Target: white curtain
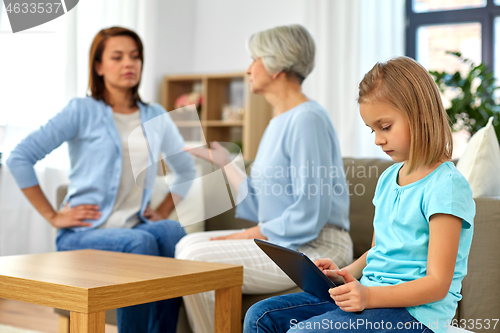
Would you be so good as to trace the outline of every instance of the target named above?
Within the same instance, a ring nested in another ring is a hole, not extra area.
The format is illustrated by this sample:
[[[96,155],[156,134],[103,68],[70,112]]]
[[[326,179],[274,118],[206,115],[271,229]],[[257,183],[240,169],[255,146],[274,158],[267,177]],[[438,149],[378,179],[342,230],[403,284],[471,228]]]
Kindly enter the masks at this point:
[[[123,0],[86,0],[79,2],[75,8],[63,16],[27,31],[14,34],[5,32],[10,30],[6,13],[2,16],[0,42],[0,117],[6,129],[3,160],[7,158],[10,150],[26,135],[44,123],[63,108],[72,97],[85,97],[88,81],[88,55],[91,42],[96,33],[103,28],[117,25],[129,28],[137,32],[142,38],[145,49],[145,62],[140,92],[143,99],[147,101],[155,101],[156,89],[153,77],[156,59],[155,44],[157,1]],[[33,208],[18,188],[5,164],[1,169],[0,190],[0,255],[8,255],[54,251],[55,231]],[[66,175],[69,165],[66,146],[64,145],[35,166],[40,185],[50,202],[55,206],[57,186],[69,182]]]
[[[382,1],[364,0],[315,0],[307,2],[305,25],[315,38],[317,48],[315,69],[304,83],[304,89],[307,94],[324,106],[329,112],[338,134],[343,156],[356,157],[387,157],[374,143],[374,138],[359,116],[358,106],[356,101],[359,83],[365,74],[378,61],[385,61],[395,56],[404,55],[405,9],[405,0],[386,0]]]

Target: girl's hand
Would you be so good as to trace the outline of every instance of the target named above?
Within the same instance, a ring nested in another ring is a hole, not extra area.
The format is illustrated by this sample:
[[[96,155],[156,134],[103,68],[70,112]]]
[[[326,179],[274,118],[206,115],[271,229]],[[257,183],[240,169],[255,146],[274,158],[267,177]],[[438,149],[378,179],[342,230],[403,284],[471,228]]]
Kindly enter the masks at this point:
[[[362,311],[367,307],[369,300],[370,295],[369,288],[364,286],[346,270],[338,270],[337,274],[343,277],[345,281],[345,284],[341,286],[335,288],[331,288],[329,291],[332,298],[340,309],[347,312],[351,312]]]
[[[344,284],[344,280],[342,276],[338,275],[337,272],[339,269],[337,265],[330,259],[329,258],[325,258],[323,259],[319,259],[314,262],[317,267],[321,269],[326,276],[333,282],[337,285],[341,285]]]
[[[257,239],[268,240],[266,239],[268,238],[261,234],[260,230],[260,226],[254,226],[256,227],[249,228],[245,230],[242,232],[234,233],[229,235],[210,238],[210,240],[220,240],[241,239]]]
[[[57,228],[82,227],[89,227],[93,225],[82,220],[96,220],[100,218],[101,214],[97,205],[82,205],[70,207],[68,202],[61,210],[55,213],[53,217],[49,219],[49,223],[53,226]]]
[[[165,219],[161,214],[154,210],[149,206],[148,205],[145,209],[144,214],[143,212],[144,217],[151,221],[157,221]]]
[[[193,148],[186,148],[182,149],[190,153],[194,156],[201,158],[212,163],[220,168],[222,168],[231,162],[230,155],[229,151],[217,142],[211,142],[211,149],[201,147]]]
[[[340,268],[329,258],[325,258],[323,259],[319,259],[314,262],[315,265],[323,271],[328,270],[337,270]]]

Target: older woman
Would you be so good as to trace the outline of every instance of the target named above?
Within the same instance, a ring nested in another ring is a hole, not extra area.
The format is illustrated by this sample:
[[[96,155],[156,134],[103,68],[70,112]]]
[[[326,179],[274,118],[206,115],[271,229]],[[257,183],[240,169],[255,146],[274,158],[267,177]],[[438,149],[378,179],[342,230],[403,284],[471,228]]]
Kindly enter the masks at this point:
[[[178,222],[166,219],[174,207],[174,199],[179,200],[187,193],[187,187],[176,187],[182,191],[168,194],[156,210],[149,208],[151,192],[147,183],[142,183],[134,172],[134,166],[148,165],[149,150],[144,147],[149,144],[152,156],[159,156],[160,152],[164,153],[170,166],[176,175],[176,184],[187,183],[196,175],[191,155],[181,152],[184,142],[173,121],[160,105],[143,103],[137,91],[141,78],[143,59],[143,47],[139,36],[133,31],[118,26],[99,31],[95,37],[90,50],[89,67],[89,89],[92,96],[72,99],[66,107],[46,124],[23,140],[11,153],[7,163],[17,183],[30,202],[51,225],[59,229],[56,245],[58,251],[85,249],[93,249],[168,257],[173,257],[175,244],[186,232]],[[155,332],[175,332],[179,298],[117,309],[118,329],[119,333]],[[63,143],[67,142],[71,162],[69,191],[60,210],[53,208],[40,189],[33,165]],[[156,174],[156,162],[144,173],[148,179]],[[150,126],[158,120],[164,126]]]
[[[348,232],[349,226],[348,214],[349,200],[337,135],[326,110],[316,102],[309,99],[301,90],[301,84],[314,67],[315,44],[307,30],[299,25],[278,27],[257,33],[249,38],[248,45],[253,61],[247,71],[253,92],[264,96],[274,109],[274,116],[263,135],[251,173],[251,179],[246,180],[243,172],[229,164],[229,153],[220,145],[213,142],[210,154],[205,150],[191,150],[192,154],[211,160],[224,170],[233,187],[240,189],[236,216],[260,223],[256,226],[236,233],[232,230],[197,233],[186,236],[176,245],[176,258],[244,265],[243,293],[252,294],[279,292],[291,288],[294,284],[254,243],[253,238],[264,239],[305,253],[313,260],[333,255],[333,261],[348,264],[352,259],[352,243]],[[193,331],[199,333],[213,331],[214,292],[185,296],[184,300]]]

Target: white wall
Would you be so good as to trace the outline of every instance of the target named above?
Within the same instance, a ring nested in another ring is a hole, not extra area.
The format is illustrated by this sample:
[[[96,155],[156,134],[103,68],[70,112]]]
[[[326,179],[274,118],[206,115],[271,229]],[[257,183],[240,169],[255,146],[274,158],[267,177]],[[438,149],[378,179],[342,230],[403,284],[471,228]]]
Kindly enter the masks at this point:
[[[309,97],[317,101],[327,109],[337,130],[344,156],[361,157],[385,157],[375,145],[359,116],[356,100],[358,83],[376,61],[384,61],[391,57],[404,54],[404,0],[389,0],[382,2],[366,0],[198,0],[180,1],[176,0],[165,0],[159,11],[161,37],[155,47],[162,58],[158,60],[156,83],[158,88],[163,75],[182,73],[216,73],[245,71],[251,62],[246,46],[246,41],[253,33],[281,25],[301,24],[309,30],[316,42],[316,62],[314,70],[304,83],[303,90]]]
[[[253,33],[280,25],[296,23],[303,23],[304,16],[303,12],[306,2],[302,0],[254,0],[250,1],[232,0],[197,0],[196,4],[194,45],[193,72],[226,72],[246,70],[251,61],[250,56],[246,49],[246,41]]]
[[[244,71],[250,64],[250,57],[245,46],[247,38],[253,33],[276,26],[295,23],[303,24],[304,18],[304,9],[306,2],[302,0],[178,0],[151,0],[157,2],[158,13],[154,19],[158,21],[158,30],[154,32],[157,43],[154,47],[155,54],[148,53],[148,46],[145,44],[146,59],[145,70],[151,66],[155,67],[154,83],[157,88],[153,99],[159,101],[160,97],[159,92],[161,80],[164,75],[177,74],[227,72]]]
[[[157,45],[154,45],[152,53],[148,52],[148,45],[145,45],[146,62],[145,69],[149,66],[153,67],[154,86],[156,87],[155,100],[159,102],[160,98],[159,94],[162,77],[169,74],[180,74],[192,72],[193,64],[195,25],[195,16],[196,0],[147,0],[150,1],[157,1],[157,12],[154,18],[157,22],[157,29],[154,33],[154,39]]]

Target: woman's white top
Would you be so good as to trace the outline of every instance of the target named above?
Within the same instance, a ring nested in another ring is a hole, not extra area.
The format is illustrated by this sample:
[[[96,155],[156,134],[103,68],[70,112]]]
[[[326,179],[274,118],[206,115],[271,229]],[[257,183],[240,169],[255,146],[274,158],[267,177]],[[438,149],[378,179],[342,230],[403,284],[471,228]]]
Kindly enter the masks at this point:
[[[140,111],[138,110],[129,114],[124,114],[113,112],[113,118],[117,129],[121,139],[122,147],[122,171],[119,186],[115,203],[111,214],[105,223],[100,226],[100,228],[132,228],[140,222],[139,213],[141,206],[143,193],[143,189],[136,185],[132,169],[130,158],[130,152],[129,148],[133,150],[133,142],[129,142],[129,137],[131,132],[138,127],[141,126]]]

